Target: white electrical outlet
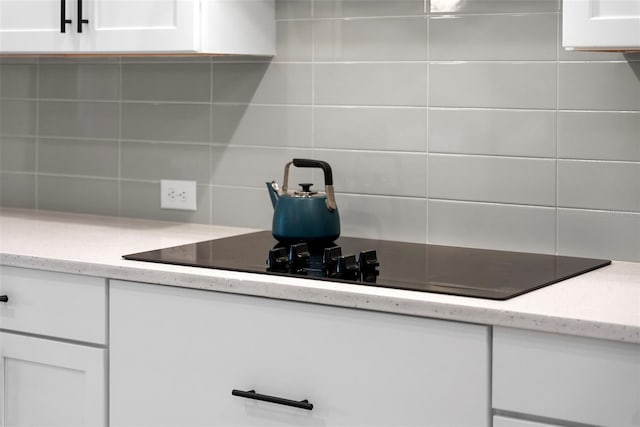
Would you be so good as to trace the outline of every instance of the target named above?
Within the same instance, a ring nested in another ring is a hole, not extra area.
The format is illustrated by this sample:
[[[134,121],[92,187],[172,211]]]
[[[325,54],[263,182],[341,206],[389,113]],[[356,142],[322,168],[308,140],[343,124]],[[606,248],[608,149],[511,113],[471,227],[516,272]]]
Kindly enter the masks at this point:
[[[196,211],[196,181],[165,180],[161,180],[161,209],[171,209]]]

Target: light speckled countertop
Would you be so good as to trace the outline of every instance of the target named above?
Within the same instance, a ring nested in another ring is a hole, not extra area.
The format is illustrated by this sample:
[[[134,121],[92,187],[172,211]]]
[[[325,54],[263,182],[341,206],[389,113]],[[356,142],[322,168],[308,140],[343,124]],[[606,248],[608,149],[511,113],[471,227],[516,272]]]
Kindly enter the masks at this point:
[[[123,260],[121,255],[255,231],[251,229],[63,213],[2,208],[0,212],[0,264],[5,265],[81,274],[110,278],[324,304],[476,323],[529,329],[621,341],[640,343],[640,263],[615,262],[611,265],[506,301],[496,301],[462,297],[264,275]]]

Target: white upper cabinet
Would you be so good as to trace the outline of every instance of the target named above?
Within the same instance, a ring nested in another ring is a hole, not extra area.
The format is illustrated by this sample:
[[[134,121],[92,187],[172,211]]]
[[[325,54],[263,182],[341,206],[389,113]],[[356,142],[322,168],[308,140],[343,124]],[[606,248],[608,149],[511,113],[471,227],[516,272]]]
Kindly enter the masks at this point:
[[[563,0],[563,46],[568,49],[601,50],[640,50],[640,0]]]
[[[0,0],[0,52],[6,54],[222,54],[273,55],[275,50],[274,0],[38,0]]]

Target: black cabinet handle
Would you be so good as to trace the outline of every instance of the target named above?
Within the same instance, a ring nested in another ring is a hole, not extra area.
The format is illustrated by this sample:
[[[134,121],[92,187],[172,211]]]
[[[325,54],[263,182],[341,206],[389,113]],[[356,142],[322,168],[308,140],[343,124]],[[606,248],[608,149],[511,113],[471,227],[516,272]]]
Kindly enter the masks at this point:
[[[255,390],[244,391],[233,389],[232,391],[232,395],[251,399],[263,401],[309,410],[313,410],[313,404],[309,403],[308,400],[296,401],[288,399],[260,394],[256,393]]]
[[[61,8],[60,6],[61,14],[60,27],[61,33],[65,33],[66,31],[66,24],[71,24],[73,20],[67,19],[66,18],[66,0],[61,0]]]
[[[6,295],[0,295],[0,302],[8,302],[8,296]]]
[[[82,33],[82,24],[87,24],[89,23],[88,19],[83,19],[83,0],[78,0],[77,9],[78,18],[77,23],[77,31],[78,33]]]

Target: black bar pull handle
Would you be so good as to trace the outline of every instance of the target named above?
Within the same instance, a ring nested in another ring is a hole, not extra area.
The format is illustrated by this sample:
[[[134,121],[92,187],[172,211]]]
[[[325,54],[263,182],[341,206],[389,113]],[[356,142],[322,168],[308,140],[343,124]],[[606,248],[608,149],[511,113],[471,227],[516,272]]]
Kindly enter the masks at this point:
[[[261,394],[256,393],[255,390],[244,391],[233,389],[232,391],[232,395],[262,401],[294,407],[307,410],[313,410],[313,404],[309,403],[308,400],[297,401],[278,397]]]
[[[0,302],[8,302],[8,296],[6,295],[0,295]]]
[[[66,24],[71,24],[73,20],[67,19],[66,18],[66,0],[61,0],[61,8],[60,6],[61,14],[60,27],[61,33],[65,33],[66,31]]]
[[[84,19],[83,16],[83,0],[78,0],[77,7],[77,31],[78,33],[82,33],[82,24],[87,24],[89,23],[88,19]]]

